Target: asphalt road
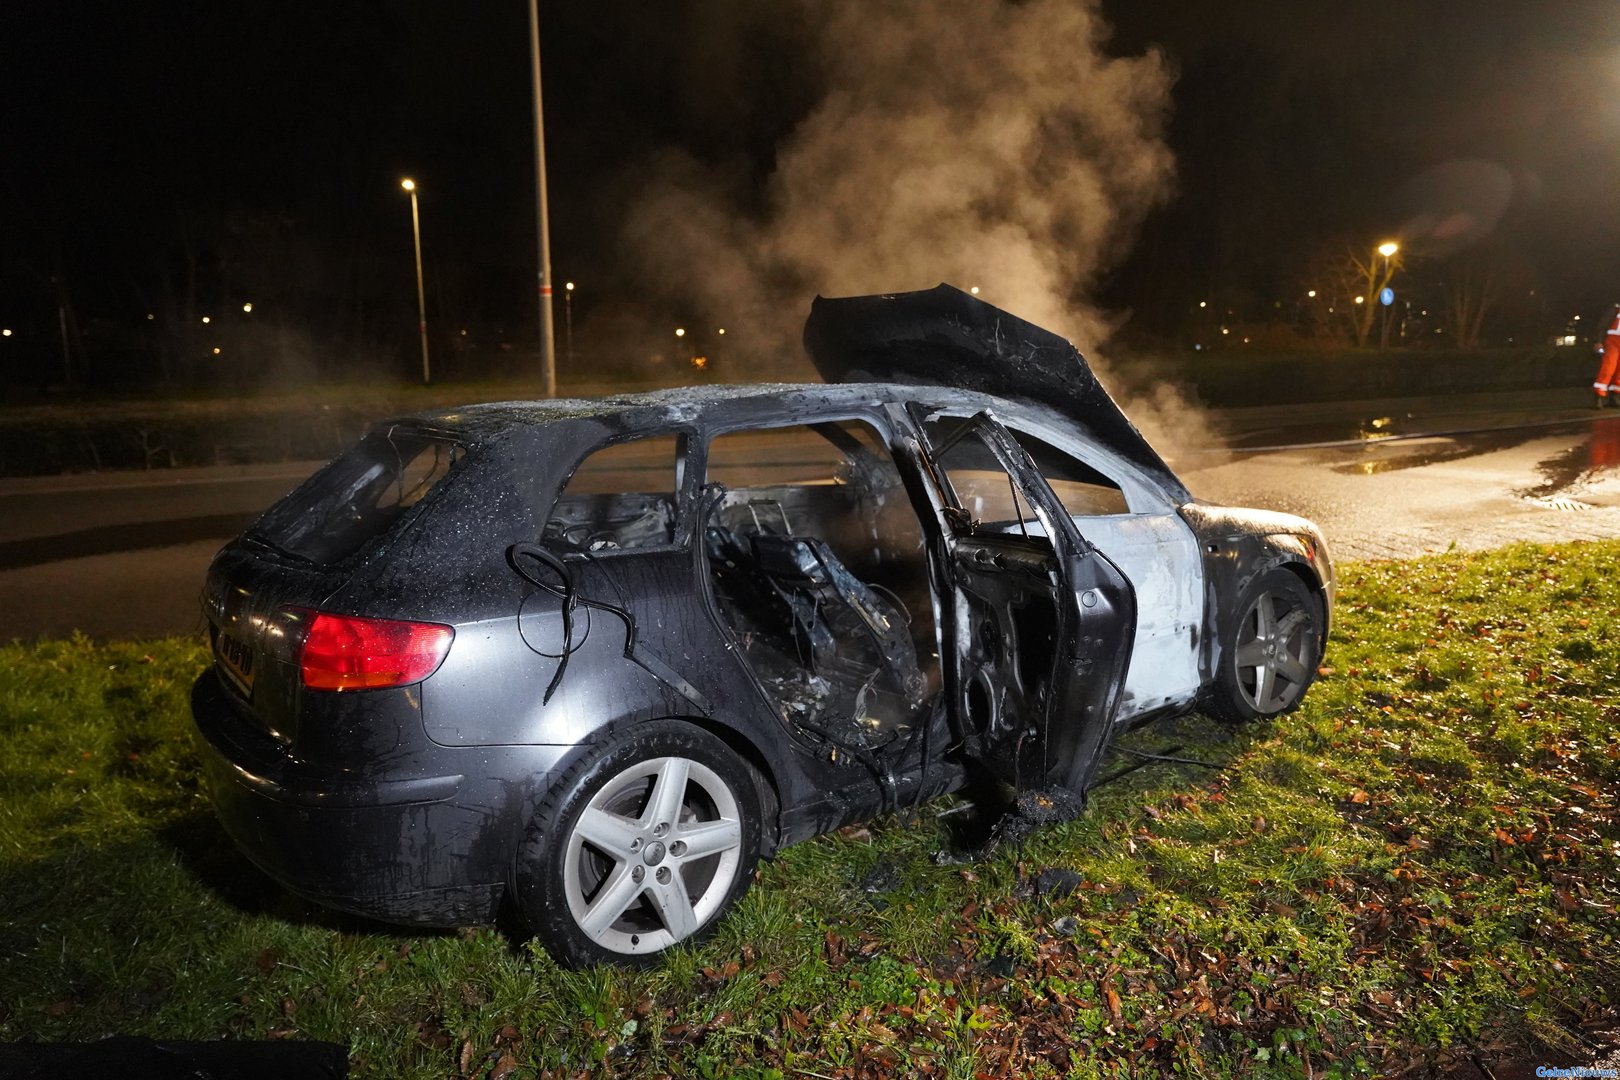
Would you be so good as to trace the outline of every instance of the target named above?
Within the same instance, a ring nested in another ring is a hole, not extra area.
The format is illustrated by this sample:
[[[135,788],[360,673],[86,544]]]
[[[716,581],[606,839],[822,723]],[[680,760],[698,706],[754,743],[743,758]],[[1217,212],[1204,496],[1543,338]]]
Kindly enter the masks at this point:
[[[1296,512],[1319,522],[1339,560],[1407,557],[1454,547],[1479,550],[1521,539],[1548,541],[1620,537],[1620,411],[1593,412],[1577,389],[1406,399],[1200,413],[1169,399],[1126,406],[1200,499]],[[220,544],[316,467],[315,462],[0,480],[0,639],[67,636],[76,630],[97,638],[133,638],[202,632],[197,599],[206,564]]]

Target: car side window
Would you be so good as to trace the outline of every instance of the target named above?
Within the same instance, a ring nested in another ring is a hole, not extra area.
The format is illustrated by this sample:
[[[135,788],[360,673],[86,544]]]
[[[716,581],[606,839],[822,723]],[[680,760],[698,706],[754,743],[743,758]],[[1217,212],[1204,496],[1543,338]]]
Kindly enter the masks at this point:
[[[542,534],[546,540],[595,551],[664,546],[674,543],[676,493],[679,489],[682,437],[671,434],[646,437],[609,444],[589,454],[576,468],[553,507]]]
[[[1064,451],[1029,433],[1009,428],[1009,433],[1034,462],[1069,515],[1073,517],[1100,516],[1130,513],[1127,501],[1119,485],[1100,471]]]
[[[945,418],[925,425],[930,441],[936,449],[936,464],[949,485],[955,504],[971,520],[956,523],[959,531],[1024,532],[1041,527],[1035,512],[1013,478],[978,431],[964,428],[972,422],[954,418]]]

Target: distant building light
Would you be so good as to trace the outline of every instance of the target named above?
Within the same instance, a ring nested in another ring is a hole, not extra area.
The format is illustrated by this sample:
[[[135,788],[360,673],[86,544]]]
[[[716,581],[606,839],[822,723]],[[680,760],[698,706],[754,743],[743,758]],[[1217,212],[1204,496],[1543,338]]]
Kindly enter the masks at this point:
[[[685,336],[686,332],[685,328],[677,328],[675,331],[675,335],[677,338],[681,338]]]
[[[1230,332],[1229,328],[1222,327],[1220,332],[1224,335],[1228,335]]]
[[[980,287],[976,285],[970,288],[970,293],[975,296],[979,295],[980,291]]]
[[[4,329],[0,329],[0,337],[9,337],[13,336],[13,332],[9,327]]]
[[[1558,344],[1564,346],[1573,346],[1577,344],[1577,337],[1573,334],[1567,334],[1558,339]]]
[[[214,347],[212,350],[212,354],[217,356],[221,354],[221,349],[218,347]]]
[[[242,307],[242,311],[245,313],[251,313],[253,310],[253,304],[250,302],[245,302]]]
[[[1581,317],[1579,314],[1573,316],[1573,321],[1580,321]]]
[[[1354,303],[1359,305],[1365,303],[1365,296],[1359,295],[1354,298]]]
[[[699,355],[692,358],[691,363],[693,367],[700,370],[705,368],[708,363],[708,359],[704,356]]]
[[[1201,351],[1203,347],[1201,343],[1195,343],[1193,347],[1194,347],[1195,351]]]
[[[1200,301],[1198,306],[1201,310],[1207,307],[1207,301]]]
[[[146,314],[146,318],[149,322],[155,320],[155,314],[151,313]]]
[[[726,329],[722,327],[717,330],[717,334],[722,336],[726,334]]]
[[[1244,344],[1250,343],[1250,338],[1246,335],[1242,340]]]
[[[203,324],[207,324],[211,323],[211,316],[204,316],[200,319]]]
[[[1315,298],[1317,295],[1317,291],[1313,289],[1307,291],[1308,298]]]
[[[460,336],[468,336],[468,330],[466,329],[460,329]]]
[[[565,291],[571,292],[575,290],[575,282],[569,281],[565,283]]]

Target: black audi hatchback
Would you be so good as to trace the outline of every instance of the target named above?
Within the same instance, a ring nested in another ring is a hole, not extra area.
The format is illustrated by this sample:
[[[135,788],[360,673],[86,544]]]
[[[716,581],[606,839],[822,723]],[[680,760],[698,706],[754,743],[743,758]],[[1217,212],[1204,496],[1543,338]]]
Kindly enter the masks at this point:
[[[409,925],[450,926],[493,920],[504,901],[563,962],[634,961],[705,932],[748,886],[756,861],[784,845],[984,779],[1024,790],[1062,786],[1083,796],[1111,736],[1132,724],[1197,708],[1240,720],[1293,708],[1315,675],[1329,619],[1334,580],[1320,532],[1301,518],[1199,504],[1118,409],[1069,342],[945,285],[927,292],[815,301],[804,341],[828,384],[715,387],[596,399],[486,404],[386,421],[282,500],[214,558],[203,597],[215,659],[193,690],[209,791],[226,830],[245,854],[285,887],[328,906]]]

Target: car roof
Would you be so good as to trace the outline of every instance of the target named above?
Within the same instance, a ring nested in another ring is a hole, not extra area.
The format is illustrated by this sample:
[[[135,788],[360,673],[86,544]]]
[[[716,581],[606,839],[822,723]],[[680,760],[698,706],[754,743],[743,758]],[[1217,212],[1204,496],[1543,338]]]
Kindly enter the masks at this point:
[[[493,442],[555,424],[585,423],[629,432],[665,430],[682,426],[721,428],[754,425],[768,426],[814,421],[816,410],[857,410],[890,403],[919,402],[931,408],[968,411],[993,409],[1008,417],[1043,417],[1047,427],[1063,426],[1146,478],[1179,503],[1191,497],[1177,476],[1154,454],[1147,465],[1117,445],[1115,432],[1102,432],[1046,402],[1004,398],[977,390],[923,383],[875,382],[829,383],[708,384],[593,397],[489,402],[419,413],[383,422],[379,427],[402,423],[445,432],[473,443]]]
[[[652,422],[648,413],[657,414],[662,423],[698,420],[718,406],[756,404],[763,409],[815,405],[850,405],[909,400],[936,401],[942,396],[938,386],[903,386],[895,384],[832,385],[820,383],[761,383],[757,384],[709,384],[594,397],[504,401],[473,404],[396,418],[475,437],[499,434],[517,428],[573,420],[615,420]],[[984,394],[966,393],[973,403],[987,404],[995,400]]]

